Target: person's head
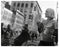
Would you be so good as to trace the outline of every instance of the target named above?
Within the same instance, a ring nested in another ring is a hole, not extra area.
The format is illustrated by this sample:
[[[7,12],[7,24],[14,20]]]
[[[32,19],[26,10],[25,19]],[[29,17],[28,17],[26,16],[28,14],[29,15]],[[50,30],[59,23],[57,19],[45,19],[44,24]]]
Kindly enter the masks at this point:
[[[46,11],[45,16],[49,19],[53,19],[55,16],[54,10],[50,8],[46,9]]]
[[[25,24],[25,27],[28,27],[28,24]]]
[[[10,25],[8,24],[7,28],[10,28]]]
[[[18,31],[15,32],[18,33]]]
[[[28,24],[25,24],[23,27],[24,32],[25,31],[28,31]]]
[[[5,24],[1,23],[1,27],[2,26]]]
[[[24,27],[26,30],[28,28],[28,24],[25,24]]]

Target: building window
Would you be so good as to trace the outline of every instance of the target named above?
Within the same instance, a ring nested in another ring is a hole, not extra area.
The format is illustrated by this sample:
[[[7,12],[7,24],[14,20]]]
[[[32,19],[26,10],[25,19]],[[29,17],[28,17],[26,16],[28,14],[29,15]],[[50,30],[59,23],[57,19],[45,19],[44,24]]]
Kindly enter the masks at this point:
[[[24,14],[24,18],[26,19],[26,16],[28,15]]]
[[[17,6],[18,8],[20,5],[20,3],[18,3]]]
[[[16,6],[16,3],[14,3],[14,6]]]
[[[36,11],[36,5],[34,8],[34,11]]]
[[[31,9],[33,7],[33,3],[31,3]]]
[[[33,19],[33,15],[29,15],[29,19],[33,20],[31,19]]]
[[[24,13],[28,12],[26,11],[25,9]]]
[[[22,2],[21,7],[24,7],[24,3],[23,4]]]
[[[29,15],[29,19],[32,23],[33,19],[33,15]]]
[[[18,9],[19,11],[19,8]]]
[[[27,9],[28,5],[27,2],[25,6]]]
[[[21,12],[23,12],[23,9],[20,9]]]

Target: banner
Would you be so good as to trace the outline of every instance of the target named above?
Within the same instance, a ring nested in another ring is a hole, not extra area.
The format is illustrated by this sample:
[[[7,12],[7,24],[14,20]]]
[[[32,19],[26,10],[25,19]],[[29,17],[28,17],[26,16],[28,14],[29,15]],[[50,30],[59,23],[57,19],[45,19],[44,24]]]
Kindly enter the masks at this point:
[[[21,31],[22,29],[23,24],[24,26],[24,19],[23,14],[17,11],[15,20],[14,25],[15,32],[16,31]]]
[[[7,24],[11,24],[11,21],[13,12],[9,10],[6,8],[4,8],[4,12],[0,12],[4,14],[1,16],[1,22],[2,22],[7,25]]]

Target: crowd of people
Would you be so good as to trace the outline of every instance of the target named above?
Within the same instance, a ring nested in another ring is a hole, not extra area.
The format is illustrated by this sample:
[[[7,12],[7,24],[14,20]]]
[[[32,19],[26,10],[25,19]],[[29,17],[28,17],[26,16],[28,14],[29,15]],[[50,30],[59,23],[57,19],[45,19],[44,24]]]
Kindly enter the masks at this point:
[[[42,22],[37,22],[38,30],[40,38],[40,42],[39,42],[38,46],[52,46],[57,45],[58,41],[58,27],[56,30],[55,25],[55,21],[53,20],[54,18],[54,14],[55,16],[54,11],[54,10],[50,8],[49,7],[46,11],[45,16],[46,14],[47,20],[43,20]],[[36,37],[36,40],[38,36],[36,35],[38,34],[32,33],[32,35],[30,31],[29,33],[28,24],[25,24],[25,25],[22,30],[20,35],[15,39],[14,40],[13,44],[11,45],[16,46],[21,46],[25,41],[27,43],[28,40],[34,40],[34,37]],[[7,26],[7,28],[3,28],[3,25],[5,24],[1,23],[1,39],[2,37],[1,42],[2,47],[3,46],[10,45],[9,42],[10,40],[13,36],[13,32],[10,27],[10,25]],[[5,41],[6,41],[8,42],[4,42],[3,39],[3,37]],[[31,35],[30,36],[30,34],[31,34]]]
[[[4,26],[4,23],[1,23],[1,44],[2,46],[7,45],[9,45],[9,41],[10,39],[13,35],[13,33],[11,29],[9,23],[6,29]]]

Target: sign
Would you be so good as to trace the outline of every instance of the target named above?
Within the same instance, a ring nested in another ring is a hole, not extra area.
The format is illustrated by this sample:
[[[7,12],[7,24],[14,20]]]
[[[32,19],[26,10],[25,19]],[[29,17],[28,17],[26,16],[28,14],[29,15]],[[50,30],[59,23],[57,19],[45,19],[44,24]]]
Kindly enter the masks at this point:
[[[31,15],[29,15],[28,24],[28,29],[31,30],[33,25],[33,14]]]
[[[15,31],[21,31],[22,29],[22,27],[24,23],[24,18],[22,13],[18,11],[17,11],[15,19],[14,26]]]
[[[1,20],[3,23],[7,25],[7,24],[11,24],[11,21],[13,12],[9,10],[6,8],[4,8],[4,12],[1,12],[4,14],[0,17],[2,17]]]

